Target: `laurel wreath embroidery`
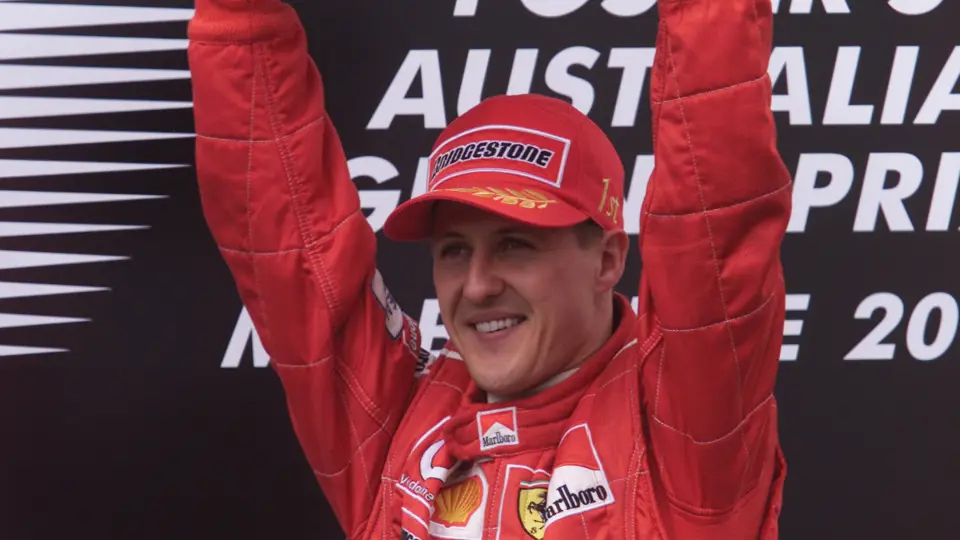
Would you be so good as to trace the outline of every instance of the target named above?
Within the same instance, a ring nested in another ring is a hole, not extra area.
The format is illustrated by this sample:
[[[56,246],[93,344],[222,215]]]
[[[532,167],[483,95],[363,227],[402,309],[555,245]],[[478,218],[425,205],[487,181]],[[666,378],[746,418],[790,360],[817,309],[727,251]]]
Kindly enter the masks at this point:
[[[557,201],[549,198],[542,193],[529,189],[516,190],[508,188],[478,187],[473,187],[469,188],[448,188],[449,191],[455,191],[469,193],[475,196],[480,197],[491,198],[504,204],[511,205],[515,205],[527,209],[544,209],[551,203],[556,203]]]

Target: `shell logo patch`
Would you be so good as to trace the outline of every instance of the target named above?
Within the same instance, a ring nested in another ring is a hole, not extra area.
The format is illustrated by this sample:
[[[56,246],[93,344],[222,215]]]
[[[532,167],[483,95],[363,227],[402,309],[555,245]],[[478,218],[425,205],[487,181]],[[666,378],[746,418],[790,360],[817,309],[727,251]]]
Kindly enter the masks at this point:
[[[478,540],[483,538],[485,513],[489,500],[490,486],[482,465],[474,464],[469,470],[456,474],[439,490],[431,506],[432,512],[429,517],[428,536],[432,538],[443,538],[463,540]]]
[[[436,498],[434,504],[435,512],[433,517],[434,521],[447,527],[464,527],[480,507],[483,496],[483,489],[479,478],[475,476],[457,484],[442,488]]]

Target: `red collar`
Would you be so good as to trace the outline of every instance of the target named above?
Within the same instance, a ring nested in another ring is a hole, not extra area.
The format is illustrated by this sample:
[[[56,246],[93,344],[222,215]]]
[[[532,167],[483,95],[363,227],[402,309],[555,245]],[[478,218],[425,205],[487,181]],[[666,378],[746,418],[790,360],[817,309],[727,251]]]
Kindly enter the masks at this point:
[[[444,436],[454,456],[461,461],[473,461],[479,458],[503,456],[539,449],[553,448],[558,444],[571,414],[593,381],[617,353],[634,338],[636,317],[627,299],[619,294],[615,294],[615,307],[618,324],[616,330],[603,346],[584,363],[576,373],[553,386],[531,396],[495,403],[487,403],[485,393],[471,381],[464,394],[464,399],[458,411],[444,427]]]

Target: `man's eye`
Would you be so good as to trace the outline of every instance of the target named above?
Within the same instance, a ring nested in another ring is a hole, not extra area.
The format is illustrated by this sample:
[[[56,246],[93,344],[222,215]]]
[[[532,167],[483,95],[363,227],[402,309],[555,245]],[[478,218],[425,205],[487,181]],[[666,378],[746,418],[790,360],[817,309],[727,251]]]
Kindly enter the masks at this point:
[[[501,244],[501,246],[504,251],[521,250],[526,250],[532,248],[532,246],[530,243],[520,239],[511,238],[509,239],[505,239]]]
[[[452,244],[443,247],[440,249],[439,254],[441,258],[453,258],[462,257],[467,251],[465,246],[457,244]]]

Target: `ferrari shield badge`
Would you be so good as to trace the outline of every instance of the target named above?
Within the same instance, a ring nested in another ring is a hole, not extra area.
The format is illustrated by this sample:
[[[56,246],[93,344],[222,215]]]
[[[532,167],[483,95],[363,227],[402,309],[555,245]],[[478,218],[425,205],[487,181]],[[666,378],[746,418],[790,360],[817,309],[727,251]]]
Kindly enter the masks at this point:
[[[546,523],[544,512],[546,502],[547,488],[543,487],[520,488],[518,496],[518,509],[520,521],[523,528],[531,537],[538,540],[542,540],[544,536],[544,530]]]

